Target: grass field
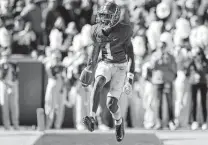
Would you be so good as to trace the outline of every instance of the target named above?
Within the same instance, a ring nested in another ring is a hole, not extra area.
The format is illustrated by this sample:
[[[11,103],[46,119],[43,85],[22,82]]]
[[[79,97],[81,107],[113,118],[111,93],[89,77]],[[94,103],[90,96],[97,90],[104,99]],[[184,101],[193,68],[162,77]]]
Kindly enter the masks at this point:
[[[114,130],[105,132],[97,131],[90,133],[87,131],[65,130],[48,130],[43,132],[33,131],[6,131],[0,130],[0,145],[118,145],[116,144],[125,145],[208,145],[208,131],[200,131],[180,130],[171,132],[167,130],[160,131],[146,130],[139,130],[133,129],[135,130],[127,129],[125,138],[122,143],[117,143],[115,140]]]

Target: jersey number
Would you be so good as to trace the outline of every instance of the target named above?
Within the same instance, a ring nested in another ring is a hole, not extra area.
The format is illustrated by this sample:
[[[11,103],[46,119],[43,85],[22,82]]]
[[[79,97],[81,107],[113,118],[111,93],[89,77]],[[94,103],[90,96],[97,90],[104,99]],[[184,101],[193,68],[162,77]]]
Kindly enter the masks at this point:
[[[105,47],[107,52],[107,58],[112,60],[113,58],[112,53],[111,55],[110,43],[107,43]]]

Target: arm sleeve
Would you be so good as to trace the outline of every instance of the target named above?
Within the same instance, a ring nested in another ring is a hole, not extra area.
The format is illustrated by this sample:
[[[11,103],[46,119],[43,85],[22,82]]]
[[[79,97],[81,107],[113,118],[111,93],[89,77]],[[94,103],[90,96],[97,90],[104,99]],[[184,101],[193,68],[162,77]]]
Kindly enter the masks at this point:
[[[132,30],[131,26],[128,26],[126,32],[130,32],[126,35],[126,48],[125,46],[126,50],[125,49],[127,57],[128,63],[128,70],[126,71],[133,73],[134,73],[135,69],[135,62],[134,51],[132,43],[131,38],[133,34],[133,30]]]
[[[133,46],[131,40],[131,39],[130,37],[127,41],[127,47],[125,48],[127,48],[126,52],[128,61],[128,72],[134,73],[135,69],[135,60]]]

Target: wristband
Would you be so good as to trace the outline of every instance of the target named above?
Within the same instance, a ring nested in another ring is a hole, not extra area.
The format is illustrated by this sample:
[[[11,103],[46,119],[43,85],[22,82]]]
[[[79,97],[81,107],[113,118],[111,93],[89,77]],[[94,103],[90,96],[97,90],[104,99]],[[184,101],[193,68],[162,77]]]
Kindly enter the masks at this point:
[[[132,79],[133,81],[134,77],[134,74],[129,72],[127,74],[127,78]]]

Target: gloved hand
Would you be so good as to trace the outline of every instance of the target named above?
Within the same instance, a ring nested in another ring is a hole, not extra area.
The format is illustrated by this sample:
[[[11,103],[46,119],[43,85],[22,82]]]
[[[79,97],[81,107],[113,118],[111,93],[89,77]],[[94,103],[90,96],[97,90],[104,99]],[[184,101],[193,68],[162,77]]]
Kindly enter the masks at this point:
[[[129,72],[128,74],[127,72],[127,80],[123,88],[123,92],[127,95],[130,95],[132,92],[132,87],[134,76],[134,74]]]

